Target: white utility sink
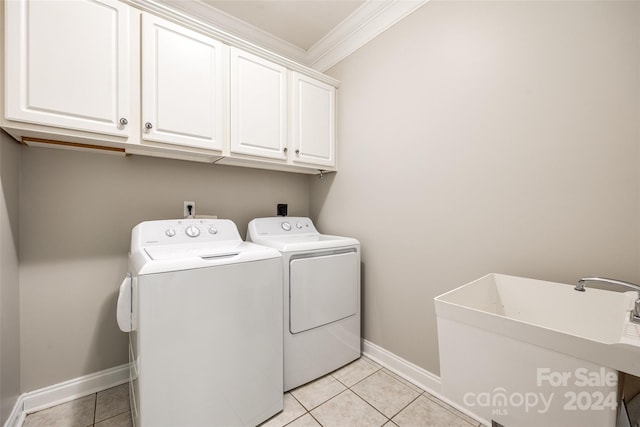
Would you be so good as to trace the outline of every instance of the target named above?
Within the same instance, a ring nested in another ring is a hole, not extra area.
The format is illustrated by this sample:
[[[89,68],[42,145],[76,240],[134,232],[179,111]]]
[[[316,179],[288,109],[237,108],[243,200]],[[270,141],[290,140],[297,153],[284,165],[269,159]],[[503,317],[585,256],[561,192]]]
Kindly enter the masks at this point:
[[[440,352],[441,376],[443,394],[483,420],[504,421],[504,425],[580,425],[615,425],[615,414],[610,410],[593,410],[591,405],[602,395],[609,397],[617,392],[616,385],[596,380],[615,376],[620,370],[640,377],[640,324],[630,323],[630,314],[638,292],[618,292],[589,288],[584,292],[577,292],[572,285],[497,274],[490,274],[435,298]],[[493,397],[497,391],[509,396],[519,393],[523,396],[538,394],[540,398],[553,397],[556,408],[524,407],[485,405],[476,399],[479,395]],[[567,408],[571,397],[582,399],[578,409]],[[583,374],[593,377],[594,383],[586,385],[579,380]],[[549,380],[563,375],[564,381],[554,382]]]
[[[636,291],[618,292],[590,288],[585,292],[577,292],[572,285],[497,274],[490,274],[435,298],[437,317],[444,317],[534,344],[640,377],[640,324],[630,323],[629,314],[638,295]]]

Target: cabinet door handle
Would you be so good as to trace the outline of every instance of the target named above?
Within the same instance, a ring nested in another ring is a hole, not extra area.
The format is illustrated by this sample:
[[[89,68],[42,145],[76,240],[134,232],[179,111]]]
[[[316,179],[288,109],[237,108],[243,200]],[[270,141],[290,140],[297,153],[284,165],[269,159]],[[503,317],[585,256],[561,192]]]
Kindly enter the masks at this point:
[[[125,118],[120,118],[119,123],[124,126],[128,124],[128,120]]]
[[[296,148],[295,153],[298,157],[300,155],[300,151],[301,150],[297,149]]]
[[[285,154],[288,152],[288,148],[286,147],[285,148],[284,146],[283,151]]]
[[[152,125],[150,122],[146,122],[144,126],[146,128],[144,129],[151,130],[153,126]]]

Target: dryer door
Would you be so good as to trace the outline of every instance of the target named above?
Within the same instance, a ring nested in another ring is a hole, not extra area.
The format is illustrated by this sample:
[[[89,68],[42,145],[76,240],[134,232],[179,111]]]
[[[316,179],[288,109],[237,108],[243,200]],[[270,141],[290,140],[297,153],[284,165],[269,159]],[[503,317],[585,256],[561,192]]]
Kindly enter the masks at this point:
[[[358,310],[360,280],[359,279],[359,254],[355,250],[348,252],[323,255],[317,255],[301,258],[293,258],[290,262],[289,290],[290,306],[290,332],[294,334],[327,324],[356,314]]]

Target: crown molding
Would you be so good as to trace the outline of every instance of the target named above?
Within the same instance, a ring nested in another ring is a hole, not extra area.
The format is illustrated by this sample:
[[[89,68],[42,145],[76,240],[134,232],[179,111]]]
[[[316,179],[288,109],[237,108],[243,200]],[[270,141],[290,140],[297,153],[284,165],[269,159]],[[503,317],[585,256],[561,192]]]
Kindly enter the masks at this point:
[[[201,20],[210,25],[242,39],[249,41],[274,52],[306,65],[306,50],[301,48],[274,35],[237,18],[200,0],[160,0],[158,1],[173,9]]]
[[[310,76],[335,87],[339,87],[340,81],[307,66],[305,60],[297,60],[274,49],[268,49],[260,45],[255,41],[240,37],[222,29],[220,25],[215,25],[207,20],[206,16],[199,15],[192,13],[190,7],[199,2],[195,0],[119,0],[144,12],[148,12],[211,37],[230,46],[237,47],[292,70]],[[180,4],[182,8],[177,8],[175,4]]]
[[[422,6],[430,0],[368,0],[313,46],[309,50],[305,50],[274,35],[236,18],[200,0],[121,0],[143,10],[152,12],[161,16],[190,26],[213,36],[222,41],[276,61],[294,69],[296,65],[322,73]]]
[[[389,28],[428,2],[430,0],[396,0],[385,2],[369,0],[355,11],[307,51],[306,58],[306,65],[320,72],[324,72]]]

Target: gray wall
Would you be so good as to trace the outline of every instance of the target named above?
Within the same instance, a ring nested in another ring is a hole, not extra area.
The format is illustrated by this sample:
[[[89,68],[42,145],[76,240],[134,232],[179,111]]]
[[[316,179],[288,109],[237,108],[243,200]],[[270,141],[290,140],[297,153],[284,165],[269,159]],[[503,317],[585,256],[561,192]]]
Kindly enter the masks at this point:
[[[122,364],[127,362],[127,335],[118,330],[115,319],[117,290],[126,272],[131,229],[138,221],[181,217],[184,200],[196,200],[196,211],[234,220],[243,236],[252,217],[275,215],[276,203],[288,202],[290,215],[309,215],[308,177],[303,175],[143,157],[115,157],[110,155],[24,147],[21,154],[20,207],[20,255],[21,377],[22,391],[26,392]]]
[[[0,424],[4,424],[11,412],[20,393],[20,352],[19,295],[18,233],[19,177],[19,164],[20,146],[4,132],[0,130],[0,307]]]
[[[311,211],[322,231],[356,236],[362,241],[364,312],[364,338],[434,373],[439,373],[436,322],[433,297],[492,271],[561,282],[574,282],[579,276],[596,274],[640,281],[639,257],[640,31],[640,2],[535,2],[431,1],[330,70],[329,74],[341,80],[338,109],[339,173],[324,180],[311,180]]]

